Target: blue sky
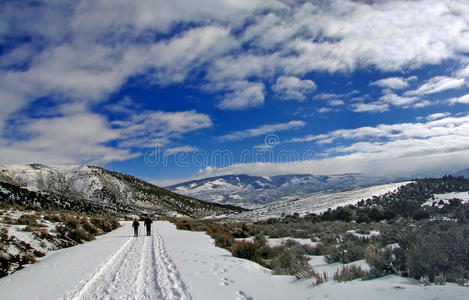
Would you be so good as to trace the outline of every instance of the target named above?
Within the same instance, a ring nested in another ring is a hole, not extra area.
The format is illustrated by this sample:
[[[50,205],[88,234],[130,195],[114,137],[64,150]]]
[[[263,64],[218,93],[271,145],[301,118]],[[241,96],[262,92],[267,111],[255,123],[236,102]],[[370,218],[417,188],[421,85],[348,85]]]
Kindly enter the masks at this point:
[[[214,0],[174,1],[5,1],[0,4],[0,163],[94,164],[130,174],[163,185],[187,179],[234,173],[269,175],[296,173],[329,174],[352,172],[398,176],[437,175],[469,167],[469,0],[386,1]]]

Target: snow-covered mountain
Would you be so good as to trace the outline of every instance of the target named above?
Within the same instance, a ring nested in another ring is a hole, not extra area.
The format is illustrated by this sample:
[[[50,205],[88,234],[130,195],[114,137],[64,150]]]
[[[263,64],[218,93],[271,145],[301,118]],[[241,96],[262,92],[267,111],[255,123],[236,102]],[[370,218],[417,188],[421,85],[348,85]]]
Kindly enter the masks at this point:
[[[469,167],[468,169],[464,169],[459,171],[454,174],[454,176],[458,177],[459,176],[463,176],[465,178],[469,178]]]
[[[212,202],[235,205],[252,208],[282,200],[300,198],[305,198],[314,193],[321,192],[346,190],[356,188],[360,188],[393,182],[397,182],[404,179],[374,176],[367,176],[355,173],[344,174],[324,176],[317,176],[309,174],[301,174],[281,175],[268,177],[258,176],[252,176],[243,174],[239,175],[228,175],[208,178],[181,183],[167,187],[168,189],[177,193]]]
[[[12,197],[18,201],[22,201],[27,198],[39,205],[52,205],[56,202],[65,202],[60,208],[69,208],[82,211],[88,209],[97,210],[101,209],[116,212],[142,212],[146,211],[164,215],[184,215],[198,217],[220,214],[233,213],[237,208],[209,203],[175,193],[148,183],[132,176],[116,172],[109,171],[97,166],[76,165],[66,166],[49,166],[38,164],[28,165],[8,165],[0,166],[0,183],[13,185],[1,188],[2,198]],[[22,193],[15,190],[15,186],[30,190]],[[51,197],[55,200],[47,199]]]

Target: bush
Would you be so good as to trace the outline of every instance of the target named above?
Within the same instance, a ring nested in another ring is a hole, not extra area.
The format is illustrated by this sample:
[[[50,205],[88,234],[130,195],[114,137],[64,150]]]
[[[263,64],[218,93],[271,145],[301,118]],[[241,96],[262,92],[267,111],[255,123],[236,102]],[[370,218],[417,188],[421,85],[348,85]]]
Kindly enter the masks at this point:
[[[176,226],[177,229],[180,230],[194,231],[191,223],[186,220],[174,219],[176,220],[172,220],[172,221]]]
[[[340,269],[336,269],[338,270],[333,274],[333,279],[340,282],[347,281],[356,280],[354,279],[364,278],[367,276],[367,272],[363,270],[360,266],[356,266],[352,265],[353,266],[344,266]]]
[[[95,216],[90,218],[90,222],[104,233],[106,233],[120,227],[120,225],[117,219],[113,217],[99,216]]]
[[[308,262],[308,260],[301,251],[298,251],[299,248],[294,248],[290,249],[286,248],[282,248],[278,256],[277,256],[272,260],[271,265],[274,274],[279,274],[294,275],[301,272],[305,272],[313,275],[312,268]]]
[[[232,251],[233,256],[246,259],[257,262],[260,262],[260,256],[258,252],[258,250],[261,246],[261,245],[255,242],[247,241],[235,241],[232,245],[231,251]]]
[[[81,228],[74,228],[76,229],[72,229],[68,234],[68,237],[73,240],[79,243],[81,243],[84,241],[89,241],[94,239],[94,236],[92,235],[88,232]]]
[[[215,241],[215,245],[218,247],[225,248],[223,249],[231,250],[232,245],[234,241],[234,239],[229,230],[227,230],[224,226],[212,224],[208,229],[207,232]]]
[[[347,234],[344,238],[340,236],[337,238],[338,242],[334,247],[330,248],[327,254],[325,255],[325,259],[328,264],[337,262],[344,263],[348,263],[365,258],[365,251],[364,247],[369,242],[366,240],[362,240],[356,237],[351,234]]]
[[[91,234],[92,235],[96,235],[98,233],[98,229],[94,226],[90,224],[90,223],[86,217],[82,217],[80,221],[80,223],[84,230]]]
[[[79,220],[75,217],[68,215],[66,215],[64,220],[63,222],[67,229],[68,228],[70,230],[76,229],[79,225]]]
[[[36,218],[36,216],[32,214],[30,215],[29,215],[23,214],[25,215],[21,215],[17,221],[17,224],[21,225],[36,226],[38,225]]]
[[[368,274],[368,278],[374,278],[383,276],[389,274],[393,274],[401,275],[400,270],[405,269],[405,264],[403,250],[400,248],[396,248],[386,247],[383,249],[379,249],[373,244],[366,248],[365,253],[365,258],[371,269]]]

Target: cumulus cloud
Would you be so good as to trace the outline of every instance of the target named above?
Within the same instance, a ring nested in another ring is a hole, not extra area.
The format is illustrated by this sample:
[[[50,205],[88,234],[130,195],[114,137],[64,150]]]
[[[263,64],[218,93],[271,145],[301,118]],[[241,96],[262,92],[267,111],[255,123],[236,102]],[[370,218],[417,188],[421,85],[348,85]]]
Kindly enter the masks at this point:
[[[391,93],[388,94],[386,94],[381,97],[380,96],[380,101],[385,102],[383,103],[388,103],[395,106],[407,106],[416,102],[420,99],[416,97],[409,97],[401,96]]]
[[[400,90],[409,87],[408,79],[405,79],[401,77],[392,77],[388,78],[382,79],[372,82],[371,85],[375,85],[385,89]]]
[[[134,153],[127,149],[121,149],[109,146],[108,143],[119,138],[119,132],[109,126],[108,122],[103,117],[96,114],[88,113],[82,113],[50,118],[34,119],[25,121],[22,125],[19,133],[26,138],[22,139],[2,139],[0,142],[0,158],[3,162],[10,163],[42,162],[49,163],[62,163],[66,164],[86,162],[105,163],[112,161],[121,161],[136,157],[139,153]]]
[[[389,110],[389,105],[385,103],[377,102],[371,102],[369,103],[355,103],[351,105],[353,111],[362,113],[363,112],[373,113],[380,112],[384,112]]]
[[[469,104],[469,94],[464,95],[459,97],[452,98],[448,100],[448,103],[452,105],[460,103],[461,104]]]
[[[458,170],[463,166],[469,164],[469,115],[454,117],[446,115],[429,115],[426,122],[411,123],[383,124],[373,127],[361,127],[353,129],[339,130],[316,136],[312,135],[291,140],[286,142],[311,142],[320,143],[326,140],[330,143],[339,140],[352,142],[347,145],[332,144],[326,152],[334,153],[334,156],[315,159],[309,159],[293,162],[268,162],[239,163],[223,168],[214,168],[210,167],[200,170],[197,175],[202,177],[216,175],[245,173],[255,175],[271,175],[296,173],[327,174],[333,174],[351,172],[360,172],[377,175],[418,176],[432,174],[442,175],[441,172],[448,172]]]
[[[297,129],[305,126],[307,124],[302,121],[292,121],[285,123],[271,124],[263,125],[259,127],[238,131],[225,135],[219,137],[219,140],[224,141],[232,141],[241,140],[246,138],[255,137],[272,133],[280,131],[284,131],[293,129]]]
[[[329,100],[328,103],[329,105],[334,106],[340,106],[344,105],[344,101],[336,99],[334,100]]]
[[[272,86],[272,90],[276,93],[279,98],[286,100],[292,100],[303,101],[308,94],[316,90],[316,85],[313,81],[309,80],[300,80],[299,78],[292,76],[282,76],[277,79],[275,85]]]
[[[226,87],[229,91],[217,105],[217,107],[221,109],[232,110],[240,110],[253,107],[262,106],[264,103],[264,91],[265,87],[263,83],[244,81],[235,81],[237,82],[228,83],[227,87]]]
[[[190,111],[173,112],[153,111],[143,112],[132,115],[128,120],[120,120],[112,122],[119,132],[121,141],[120,145],[124,147],[134,147],[149,148],[159,146],[165,146],[171,143],[172,139],[178,139],[184,134],[205,128],[211,127],[213,123],[210,117],[205,114],[190,110]]]
[[[86,107],[66,107],[57,107],[58,116],[46,116],[38,118],[23,118],[19,121],[8,126],[9,132],[14,133],[0,139],[0,159],[6,163],[39,162],[57,164],[90,163],[106,163],[114,161],[124,161],[141,155],[141,150],[158,146],[167,147],[188,133],[212,126],[210,116],[193,111],[171,112],[153,111],[135,112],[135,110],[125,110],[125,119],[111,122],[105,117],[96,113],[89,112]],[[173,154],[175,150],[186,151],[192,151],[187,147],[174,147],[167,150]]]
[[[437,76],[430,79],[423,84],[415,90],[409,91],[404,94],[409,95],[420,95],[418,96],[441,92],[447,90],[453,89],[457,89],[463,86],[465,80],[461,78],[456,78],[444,76]]]

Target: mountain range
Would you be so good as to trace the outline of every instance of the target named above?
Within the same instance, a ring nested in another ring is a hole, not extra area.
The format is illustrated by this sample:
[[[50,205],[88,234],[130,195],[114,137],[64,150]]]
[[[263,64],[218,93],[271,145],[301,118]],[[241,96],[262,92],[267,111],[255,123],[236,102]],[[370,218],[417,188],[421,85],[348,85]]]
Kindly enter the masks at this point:
[[[176,193],[215,203],[234,205],[239,205],[248,208],[254,208],[282,200],[300,198],[304,198],[314,193],[321,192],[330,192],[347,190],[356,188],[360,188],[406,180],[406,178],[401,178],[377,176],[368,176],[357,173],[348,173],[346,174],[320,176],[322,175],[300,174],[280,175],[268,177],[264,176],[252,176],[244,174],[236,175],[227,175],[189,181],[166,187],[170,190]]]
[[[50,166],[39,164],[31,164],[27,165],[8,165],[0,166],[0,198],[12,202],[22,202],[19,204],[27,204],[43,206],[48,208],[121,214],[126,213],[147,213],[170,216],[180,216],[203,217],[215,215],[235,213],[244,210],[237,207],[205,202],[191,197],[180,195],[126,174],[110,171],[100,167],[87,165],[55,166]]]

